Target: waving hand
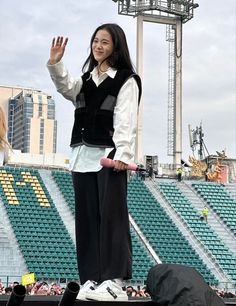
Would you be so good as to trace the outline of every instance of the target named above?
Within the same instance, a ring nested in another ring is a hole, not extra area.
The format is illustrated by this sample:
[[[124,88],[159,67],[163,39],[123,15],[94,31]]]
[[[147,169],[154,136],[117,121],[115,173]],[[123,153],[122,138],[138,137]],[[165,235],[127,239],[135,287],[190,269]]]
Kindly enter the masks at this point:
[[[61,36],[59,36],[56,38],[54,37],[52,41],[52,43],[50,51],[50,59],[49,61],[51,65],[55,64],[60,61],[64,54],[65,49],[68,41],[68,38],[65,38]]]

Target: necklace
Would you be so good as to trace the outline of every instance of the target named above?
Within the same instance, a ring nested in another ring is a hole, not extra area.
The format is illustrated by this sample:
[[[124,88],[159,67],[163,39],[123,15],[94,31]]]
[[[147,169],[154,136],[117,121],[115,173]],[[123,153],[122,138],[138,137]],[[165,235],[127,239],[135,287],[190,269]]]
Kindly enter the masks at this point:
[[[97,68],[98,77],[99,76],[100,76],[106,73],[109,67],[108,67],[104,70],[103,71],[99,65]]]

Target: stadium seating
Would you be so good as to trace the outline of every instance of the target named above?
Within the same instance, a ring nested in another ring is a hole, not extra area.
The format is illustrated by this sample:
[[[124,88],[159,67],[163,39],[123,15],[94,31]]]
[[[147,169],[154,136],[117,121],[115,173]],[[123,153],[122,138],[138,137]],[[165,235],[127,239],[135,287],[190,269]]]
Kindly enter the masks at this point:
[[[53,279],[63,278],[72,279],[78,278],[75,247],[71,239],[41,178],[39,173],[36,169],[14,168],[9,167],[0,170],[0,195],[2,199],[21,251],[27,265],[29,272],[35,272],[36,278]],[[131,228],[131,234],[133,245],[133,282],[144,282],[149,270],[155,263],[140,240],[133,228]],[[52,174],[58,186],[62,192],[63,196],[72,212],[74,211],[74,194],[70,172],[54,171]]]
[[[25,259],[29,272],[35,272],[37,278],[57,278],[78,279],[75,246],[37,170],[30,168],[17,168],[7,167],[0,169],[0,194],[9,218],[21,251]],[[164,263],[178,263],[196,268],[204,277],[206,281],[212,284],[218,284],[217,280],[166,213],[142,181],[135,177],[128,183],[128,200],[129,212],[152,247]],[[208,225],[200,221],[199,214],[181,193],[175,184],[165,183],[160,183],[159,187],[169,202],[183,218],[197,238],[203,242],[205,247],[229,276],[235,280],[235,258]],[[131,234],[133,246],[133,282],[142,282],[146,280],[147,272],[155,263],[135,230],[131,227]],[[60,190],[70,210],[74,213],[74,193],[72,184],[71,173],[64,171],[52,171],[52,175]]]
[[[137,282],[141,282],[141,283],[145,282],[147,278],[147,274],[151,267],[155,265],[156,264],[155,262],[148,253],[147,249],[144,246],[133,227],[131,227],[131,234],[133,253],[133,265],[132,270],[133,268],[133,274],[132,279],[134,283]]]
[[[73,215],[75,214],[74,201],[74,191],[72,183],[72,178],[70,173],[69,172],[59,171],[51,171],[52,175],[64,198]]]
[[[236,257],[225,245],[211,227],[208,223],[204,222],[200,219],[201,213],[196,210],[188,199],[184,195],[175,183],[163,183],[159,182],[158,185],[161,191],[166,199],[175,210],[182,218],[199,241],[201,241],[206,251],[211,254],[214,259],[229,277],[234,281],[236,281]]]
[[[29,272],[35,272],[36,278],[64,278],[71,279],[78,278],[77,265],[75,247],[63,222],[59,215],[57,210],[37,170],[32,169],[14,168],[0,168],[0,194],[2,199],[21,251],[24,257]]]
[[[206,281],[212,284],[217,284],[218,282],[212,273],[202,261],[198,255],[162,208],[158,202],[140,179],[135,177],[129,182],[128,191],[128,199],[129,211],[133,218],[152,247],[158,255],[163,263],[176,263],[194,267],[202,274]]]
[[[236,200],[232,198],[223,185],[217,183],[209,182],[196,182],[198,183],[193,183],[192,185],[196,190],[198,193],[219,216],[232,231],[236,236]]]

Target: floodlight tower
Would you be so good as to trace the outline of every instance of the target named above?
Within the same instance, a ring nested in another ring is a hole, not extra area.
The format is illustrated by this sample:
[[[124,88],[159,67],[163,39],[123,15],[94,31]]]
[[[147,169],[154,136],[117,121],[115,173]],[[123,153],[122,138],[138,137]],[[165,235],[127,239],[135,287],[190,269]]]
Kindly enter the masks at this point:
[[[137,29],[136,64],[138,72],[142,79],[143,73],[143,22],[148,22],[164,24],[168,26],[167,40],[169,41],[169,66],[168,89],[168,155],[173,156],[173,164],[177,167],[181,164],[182,150],[182,24],[193,18],[194,9],[200,6],[193,1],[195,0],[113,0],[114,2],[118,2],[118,14],[137,17]],[[138,121],[138,130],[136,142],[136,160],[139,161],[143,159],[142,138],[142,115],[143,103],[141,100]]]

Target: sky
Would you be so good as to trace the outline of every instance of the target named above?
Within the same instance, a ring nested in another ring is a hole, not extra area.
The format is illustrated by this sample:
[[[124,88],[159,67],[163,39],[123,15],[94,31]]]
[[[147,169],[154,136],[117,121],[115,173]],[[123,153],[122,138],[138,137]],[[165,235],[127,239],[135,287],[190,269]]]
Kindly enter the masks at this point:
[[[135,66],[136,60],[136,18],[126,16],[118,14],[118,4],[110,0],[52,0],[48,1],[42,0],[1,0],[0,5],[0,85],[29,87],[39,89],[53,96],[56,103],[56,117],[58,124],[58,132],[57,153],[70,154],[69,144],[73,120],[73,106],[56,91],[46,67],[52,38],[59,35],[68,37],[69,39],[63,61],[72,76],[77,77],[81,75],[82,66],[89,53],[89,46],[91,35],[98,26],[104,23],[117,23],[123,28],[126,34],[132,60]],[[193,130],[201,124],[204,135],[204,143],[209,154],[214,154],[218,151],[226,150],[226,156],[236,159],[236,0],[223,1],[217,0],[194,0],[200,6],[194,10],[194,18],[183,25],[183,30],[182,87],[183,91],[182,104],[182,157],[187,161],[189,157],[193,155],[189,142],[189,124]],[[166,39],[166,25],[144,22],[144,49],[143,98],[143,153],[147,155],[158,155],[160,163],[172,163],[173,157],[167,155],[168,82],[168,43]]]

